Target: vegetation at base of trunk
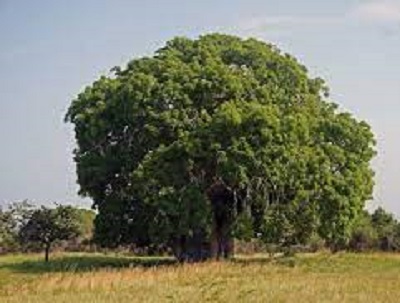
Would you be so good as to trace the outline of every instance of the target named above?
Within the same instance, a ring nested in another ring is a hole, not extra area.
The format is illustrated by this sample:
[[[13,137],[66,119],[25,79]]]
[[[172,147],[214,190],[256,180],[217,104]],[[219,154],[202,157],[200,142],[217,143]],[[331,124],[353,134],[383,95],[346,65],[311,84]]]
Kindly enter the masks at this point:
[[[293,57],[283,53],[274,46],[257,40],[218,34],[209,34],[196,39],[174,38],[152,56],[133,60],[124,68],[114,67],[111,75],[102,77],[84,90],[72,103],[65,120],[74,124],[77,146],[74,152],[81,195],[91,197],[98,212],[95,222],[95,240],[103,246],[114,247],[125,244],[171,249],[180,260],[198,260],[211,257],[231,257],[233,249],[233,236],[242,234],[259,237],[265,241],[287,246],[304,243],[316,233],[335,249],[347,244],[354,223],[372,193],[374,176],[369,164],[374,155],[374,137],[367,123],[355,119],[351,114],[340,111],[328,98],[328,89],[322,79],[310,77],[306,68]]]

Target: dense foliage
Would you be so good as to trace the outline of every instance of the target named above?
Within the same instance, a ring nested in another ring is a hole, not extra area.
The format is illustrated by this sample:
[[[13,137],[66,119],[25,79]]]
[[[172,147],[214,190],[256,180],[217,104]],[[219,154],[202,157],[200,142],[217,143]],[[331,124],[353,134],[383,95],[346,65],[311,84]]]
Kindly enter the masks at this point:
[[[92,198],[98,211],[95,225],[97,241],[106,247],[130,243],[140,246],[169,247],[181,258],[231,255],[233,237],[261,237],[265,242],[289,245],[305,242],[316,233],[334,248],[343,245],[349,239],[354,221],[362,211],[366,200],[370,199],[373,187],[373,173],[370,167],[370,161],[374,155],[374,139],[368,124],[357,120],[350,114],[339,111],[336,105],[327,100],[328,90],[321,78],[310,78],[306,68],[290,55],[282,54],[275,46],[253,39],[244,40],[233,36],[211,34],[198,39],[176,38],[170,41],[153,56],[133,60],[124,68],[114,68],[112,75],[102,77],[84,90],[72,103],[65,119],[74,124],[77,144],[75,158],[81,194]]]
[[[363,212],[356,222],[355,226],[354,226],[349,244],[349,249],[356,251],[367,251],[371,250],[390,251],[400,251],[400,222],[395,218],[393,214],[387,212],[382,208],[380,207],[371,214],[367,212]]]
[[[17,245],[17,237],[14,231],[15,229],[15,223],[11,216],[11,213],[6,211],[2,211],[0,208],[0,252],[4,250],[5,251],[7,250],[6,249],[11,251],[15,249]]]
[[[9,204],[5,209],[0,208],[0,253],[13,252],[20,250],[19,231],[20,227],[25,224],[31,215],[33,210],[33,206],[26,201]]]

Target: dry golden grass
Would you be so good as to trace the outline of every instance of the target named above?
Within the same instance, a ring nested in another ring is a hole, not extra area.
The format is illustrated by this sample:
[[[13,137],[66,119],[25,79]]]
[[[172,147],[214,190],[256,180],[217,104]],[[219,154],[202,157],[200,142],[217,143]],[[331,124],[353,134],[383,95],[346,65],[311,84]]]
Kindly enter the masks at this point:
[[[155,267],[109,267],[116,265],[106,263],[106,268],[91,266],[82,270],[78,267],[60,267],[55,263],[36,267],[26,261],[8,259],[5,266],[0,266],[0,278],[8,274],[8,282],[0,285],[0,302],[8,303],[33,302],[38,303],[77,302],[215,302],[400,302],[400,256],[386,254],[365,255],[343,254],[334,255],[326,254],[304,255],[289,259],[280,259],[272,262],[263,257],[243,258],[229,262],[178,265],[174,264]],[[129,266],[129,259],[123,266]],[[83,255],[81,261],[88,257]]]

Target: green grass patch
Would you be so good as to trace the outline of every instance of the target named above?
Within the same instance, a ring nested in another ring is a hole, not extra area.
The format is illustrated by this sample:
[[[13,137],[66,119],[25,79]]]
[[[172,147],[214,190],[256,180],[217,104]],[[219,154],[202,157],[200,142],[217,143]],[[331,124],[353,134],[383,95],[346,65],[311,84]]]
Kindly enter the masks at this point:
[[[400,295],[400,254],[352,254],[344,253],[334,254],[322,253],[320,254],[304,254],[289,258],[279,258],[271,259],[264,255],[250,257],[240,256],[230,261],[180,265],[170,258],[141,257],[95,254],[62,254],[53,256],[49,263],[44,263],[40,255],[21,255],[0,257],[0,302],[11,303],[30,302],[35,303],[82,302],[233,302],[398,302]]]

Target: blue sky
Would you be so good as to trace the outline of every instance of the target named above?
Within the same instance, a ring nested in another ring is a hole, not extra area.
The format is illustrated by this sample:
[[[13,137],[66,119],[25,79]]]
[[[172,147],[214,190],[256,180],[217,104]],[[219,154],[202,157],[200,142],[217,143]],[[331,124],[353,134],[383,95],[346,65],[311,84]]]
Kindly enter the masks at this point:
[[[71,157],[74,144],[72,127],[63,123],[63,117],[70,102],[84,87],[116,65],[122,65],[132,58],[150,54],[167,40],[178,35],[193,37],[209,32],[223,32],[248,37],[252,36],[271,42],[300,59],[310,70],[313,75],[321,76],[327,80],[332,92],[331,98],[345,109],[371,124],[378,140],[378,156],[374,162],[377,186],[371,207],[381,205],[400,216],[400,159],[400,121],[398,117],[400,110],[400,0],[376,0],[366,1],[344,0],[329,1],[311,0],[266,0],[144,1],[76,0],[44,1],[0,0],[0,205],[17,200],[29,199],[37,203],[63,202],[89,206],[91,202],[78,197],[74,164]]]

